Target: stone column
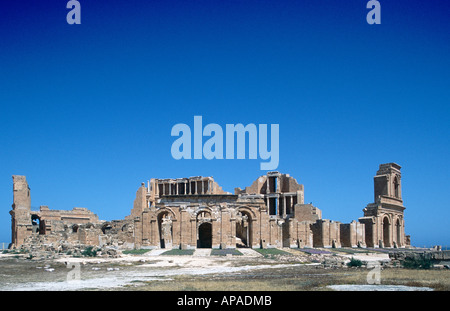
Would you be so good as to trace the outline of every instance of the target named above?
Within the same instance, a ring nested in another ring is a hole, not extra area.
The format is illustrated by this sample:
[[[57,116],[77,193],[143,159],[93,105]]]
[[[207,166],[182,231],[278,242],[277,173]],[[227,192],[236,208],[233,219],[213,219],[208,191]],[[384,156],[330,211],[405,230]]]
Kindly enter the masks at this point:
[[[195,218],[191,218],[190,220],[191,230],[191,234],[190,245],[192,245],[195,249],[197,246],[197,222]]]
[[[180,231],[176,234],[179,235],[180,247],[182,249],[187,249],[191,246],[190,243],[190,217],[187,211],[183,208],[180,212],[179,230]]]
[[[150,220],[150,245],[156,247],[160,247],[159,234],[158,229],[158,225],[156,216],[152,216]]]
[[[142,238],[143,242],[144,240],[148,243],[150,241],[151,231],[150,220],[150,216],[148,210],[144,210],[144,211],[142,214]]]
[[[221,238],[222,233],[220,229],[220,223],[216,220],[218,219],[212,219],[211,222],[211,229],[212,233],[211,246],[213,248],[220,248],[220,244]]]

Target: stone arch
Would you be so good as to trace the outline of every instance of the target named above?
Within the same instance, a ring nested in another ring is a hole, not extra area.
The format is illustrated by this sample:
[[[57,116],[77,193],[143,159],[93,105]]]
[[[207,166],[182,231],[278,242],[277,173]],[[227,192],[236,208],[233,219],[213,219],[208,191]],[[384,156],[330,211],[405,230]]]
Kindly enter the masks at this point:
[[[195,215],[197,235],[197,248],[212,248],[212,228],[213,224],[212,211],[209,207],[201,207],[196,211]]]
[[[168,209],[161,209],[157,214],[158,235],[159,237],[159,248],[172,248],[173,234],[173,226],[172,226],[174,218],[174,214],[172,210]]]
[[[170,208],[166,207],[164,207],[157,210],[156,215],[157,218],[160,217],[161,214],[165,213],[171,216],[172,221],[176,221],[176,215],[174,211]]]
[[[75,224],[70,228],[72,229],[72,233],[77,233],[79,228],[79,225]]]
[[[107,222],[103,224],[101,228],[102,233],[105,234],[111,233],[111,232],[113,228],[111,224],[112,223]]]
[[[391,234],[392,228],[390,219],[388,215],[384,215],[382,218],[382,236],[383,246],[386,247],[392,247],[391,238]]]
[[[255,220],[259,217],[257,217],[257,213],[253,207],[245,205],[240,205],[236,207],[236,211],[244,211],[251,215],[253,221],[257,221]]]
[[[197,226],[197,230],[200,225],[205,222],[210,222],[210,224],[213,220],[212,212],[210,208],[204,207],[196,211],[195,214],[194,214]]]
[[[40,235],[45,234],[45,227],[44,222],[39,215],[35,214],[31,214],[32,230],[33,233],[38,234]]]
[[[209,207],[204,206],[199,208],[195,211],[195,212],[193,216],[197,219],[200,216],[205,213],[209,213],[207,214],[211,215],[211,219],[212,217],[212,209]]]
[[[250,208],[246,207],[242,207],[237,209],[236,214],[236,247],[247,247],[252,248],[253,242],[253,223],[256,218],[254,211]]]

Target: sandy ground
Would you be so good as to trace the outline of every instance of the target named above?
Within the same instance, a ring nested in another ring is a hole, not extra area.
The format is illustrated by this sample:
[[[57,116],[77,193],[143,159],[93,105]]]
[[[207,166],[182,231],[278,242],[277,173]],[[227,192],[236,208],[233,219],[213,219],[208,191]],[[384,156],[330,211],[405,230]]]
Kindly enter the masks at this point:
[[[427,287],[406,286],[404,285],[363,285],[357,284],[359,285],[331,285],[327,287],[331,289],[337,291],[431,291],[434,289]]]
[[[367,262],[388,262],[390,261],[389,256],[388,254],[368,253],[361,253],[363,254],[343,255],[341,256],[349,258],[349,260],[352,258]]]
[[[63,257],[55,260],[37,261],[23,259],[11,254],[0,254],[0,291],[37,291],[94,290],[115,290],[119,289],[136,290],[180,289],[190,288],[197,290],[205,289],[214,290],[222,284],[225,289],[230,286],[246,289],[249,283],[254,285],[253,290],[267,290],[274,281],[287,290],[316,290],[344,290],[348,291],[361,290],[429,290],[423,286],[411,286],[399,285],[387,287],[361,287],[368,284],[340,284],[345,281],[365,283],[367,269],[353,270],[349,268],[342,268],[335,270],[327,270],[320,263],[320,257],[300,255],[294,251],[290,252],[297,255],[267,258],[252,249],[241,249],[241,256],[211,256],[207,250],[200,250],[189,256],[177,256],[161,255],[165,250],[153,250],[141,255],[123,255],[119,258]],[[390,261],[387,254],[372,253],[368,254],[345,254],[340,257],[350,259],[351,257],[372,263]],[[199,287],[201,283],[206,287]]]
[[[142,255],[123,255],[119,258],[80,258],[66,257],[44,262],[36,262],[17,259],[12,263],[13,255],[0,255],[4,259],[9,259],[7,265],[2,265],[0,260],[1,273],[0,290],[75,290],[98,289],[117,288],[141,282],[146,282],[154,280],[164,281],[171,280],[176,276],[187,275],[206,275],[210,274],[219,275],[239,274],[253,270],[280,269],[302,264],[285,264],[273,262],[261,263],[248,262],[253,258],[261,256],[253,250],[242,256],[209,256],[207,252],[202,251],[190,256],[160,256],[161,250],[155,250]]]

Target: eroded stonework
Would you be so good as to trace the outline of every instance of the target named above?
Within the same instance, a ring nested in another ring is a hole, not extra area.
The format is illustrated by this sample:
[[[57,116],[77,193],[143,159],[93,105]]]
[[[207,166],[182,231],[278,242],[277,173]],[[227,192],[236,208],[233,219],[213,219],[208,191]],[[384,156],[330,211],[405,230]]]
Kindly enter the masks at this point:
[[[226,192],[210,177],[196,177],[173,179],[152,179],[138,188],[135,200],[129,216],[122,220],[100,221],[95,214],[84,208],[75,208],[71,211],[51,210],[46,206],[41,206],[39,211],[31,211],[30,190],[25,176],[13,176],[14,190],[14,202],[12,206],[12,247],[23,247],[37,242],[54,247],[64,247],[67,243],[126,249],[155,248],[178,249],[207,248],[229,248],[244,247],[257,248],[292,247],[404,247],[409,244],[409,238],[404,233],[404,209],[401,197],[401,181],[400,166],[394,163],[381,164],[374,179],[375,189],[375,202],[368,205],[364,210],[364,217],[347,224],[322,218],[322,211],[311,204],[304,204],[304,187],[291,176],[277,172],[270,172],[256,179],[251,186],[244,189],[236,188],[234,194]]]

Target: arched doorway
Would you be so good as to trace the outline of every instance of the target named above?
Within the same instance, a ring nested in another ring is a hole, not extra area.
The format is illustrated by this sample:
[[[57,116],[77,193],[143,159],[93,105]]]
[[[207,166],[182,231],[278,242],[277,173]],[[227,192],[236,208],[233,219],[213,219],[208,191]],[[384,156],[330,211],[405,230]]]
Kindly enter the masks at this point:
[[[31,215],[32,227],[32,233],[41,235],[45,234],[45,226],[44,222],[38,215],[34,214]]]
[[[245,211],[239,211],[236,216],[236,247],[252,247],[252,219],[250,213],[249,213]]]
[[[383,243],[384,247],[391,247],[390,234],[390,225],[389,220],[387,216],[386,215],[383,219]]]
[[[212,224],[209,222],[202,222],[198,227],[198,234],[197,247],[200,248],[211,248],[212,246]]]
[[[110,234],[112,233],[112,229],[113,229],[111,224],[109,223],[105,223],[102,227],[101,229],[103,234]]]

